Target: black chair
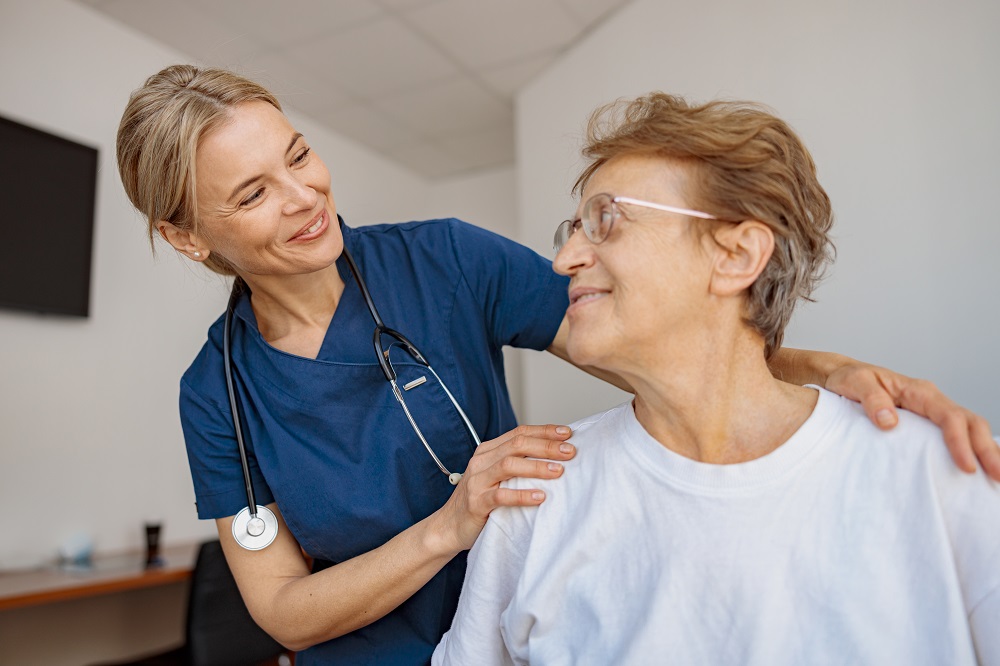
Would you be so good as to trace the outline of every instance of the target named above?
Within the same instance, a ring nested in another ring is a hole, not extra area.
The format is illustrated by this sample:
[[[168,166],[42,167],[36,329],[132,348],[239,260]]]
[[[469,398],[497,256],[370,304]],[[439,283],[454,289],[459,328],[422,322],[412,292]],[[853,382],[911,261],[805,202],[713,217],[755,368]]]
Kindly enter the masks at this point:
[[[291,653],[262,630],[253,620],[242,599],[234,578],[227,564],[219,540],[202,543],[199,550],[191,581],[185,629],[185,643],[176,649],[130,661],[109,663],[101,666],[254,666],[258,664],[291,664]]]

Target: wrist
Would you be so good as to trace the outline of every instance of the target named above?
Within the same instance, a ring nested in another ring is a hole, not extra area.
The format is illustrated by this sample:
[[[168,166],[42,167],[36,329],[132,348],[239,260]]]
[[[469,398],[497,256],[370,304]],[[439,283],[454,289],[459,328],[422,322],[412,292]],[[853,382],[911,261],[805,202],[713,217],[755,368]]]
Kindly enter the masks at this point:
[[[851,358],[836,353],[786,348],[780,348],[774,355],[769,364],[775,377],[791,383],[800,385],[813,384],[825,387],[829,376],[838,369],[852,362]]]
[[[838,353],[809,351],[805,353],[803,361],[806,366],[803,374],[811,378],[804,382],[826,387],[830,376],[835,372],[853,362],[851,358]]]
[[[420,523],[422,527],[421,542],[424,548],[434,557],[440,557],[450,559],[465,549],[458,538],[452,525],[446,514],[447,504],[430,515]]]

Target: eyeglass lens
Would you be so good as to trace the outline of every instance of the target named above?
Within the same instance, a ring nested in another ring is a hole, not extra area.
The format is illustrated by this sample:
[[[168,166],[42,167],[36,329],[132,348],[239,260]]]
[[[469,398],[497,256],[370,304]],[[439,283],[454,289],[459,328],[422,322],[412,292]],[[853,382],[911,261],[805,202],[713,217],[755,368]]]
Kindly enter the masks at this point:
[[[589,240],[594,243],[600,243],[606,239],[613,225],[616,214],[615,204],[612,198],[605,194],[599,194],[586,201],[583,207],[580,220],[565,220],[557,228],[554,239],[554,247],[557,252],[565,246],[571,236],[578,228],[582,227]]]
[[[582,221],[583,227],[589,239],[596,244],[606,240],[614,221],[615,213],[615,205],[610,196],[600,194],[591,198],[584,206]]]

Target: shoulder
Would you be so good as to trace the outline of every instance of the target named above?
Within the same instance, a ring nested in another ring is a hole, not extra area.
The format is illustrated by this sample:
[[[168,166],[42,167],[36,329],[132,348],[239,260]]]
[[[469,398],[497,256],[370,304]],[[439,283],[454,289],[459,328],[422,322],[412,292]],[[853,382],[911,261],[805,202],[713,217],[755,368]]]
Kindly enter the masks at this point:
[[[580,515],[580,506],[589,503],[593,490],[609,467],[609,459],[618,458],[622,448],[628,445],[628,418],[634,418],[630,401],[570,424],[573,433],[569,440],[578,449],[574,458],[564,463],[564,473],[555,479],[513,478],[503,482],[502,486],[514,489],[539,489],[545,493],[545,500],[541,506],[517,507],[499,507],[492,512],[489,520],[514,543],[523,544],[532,540],[538,522],[550,524],[556,532],[566,516]]]
[[[464,246],[471,245],[477,247],[482,244],[469,239],[488,232],[455,218],[443,218],[429,220],[378,224],[344,229],[346,244],[361,262],[364,257],[376,258],[382,265],[412,266],[426,272],[430,268],[455,273],[461,270]]]
[[[824,390],[832,417],[830,421],[832,433],[845,442],[878,457],[893,459],[897,463],[925,463],[940,466],[946,464],[953,468],[941,430],[928,419],[903,409],[898,409],[899,423],[890,430],[882,430],[873,424],[860,404]]]
[[[632,414],[631,401],[584,418],[570,424],[572,434],[569,440],[578,450],[574,458],[564,463],[565,472],[558,479],[547,479],[513,478],[503,484],[507,487],[517,489],[538,488],[544,491],[561,487],[567,477],[572,477],[574,486],[579,487],[587,483],[577,478],[600,469],[603,458],[622,446],[627,435],[626,423]]]
[[[209,328],[206,341],[191,364],[183,374],[180,383],[181,400],[193,399],[217,404],[225,394],[225,378],[223,370],[223,334],[225,315],[221,315]]]
[[[941,507],[964,505],[970,502],[985,502],[1000,512],[1000,485],[992,481],[980,470],[971,475],[962,472],[954,463],[940,428],[926,418],[900,408],[898,425],[886,432],[873,425],[859,404],[839,396],[834,396],[838,417],[828,434],[835,438],[830,448],[839,456],[845,469],[870,483],[881,479],[880,484],[897,483],[899,488],[915,484],[931,489]]]
[[[444,246],[449,246],[461,261],[474,261],[481,255],[495,257],[496,253],[540,255],[521,244],[502,235],[456,218],[441,218],[428,220],[380,224],[356,227],[344,227],[351,242],[366,246],[396,241],[405,242],[408,250],[431,249],[439,254]]]
[[[398,241],[405,241],[410,244],[424,244],[433,245],[441,243],[452,243],[455,234],[467,234],[479,231],[489,233],[457,218],[440,218],[427,220],[378,224],[355,227],[344,227],[344,233],[353,241],[364,245]]]
[[[580,442],[589,445],[596,439],[604,438],[610,433],[621,433],[626,423],[634,416],[630,400],[605,411],[599,412],[574,422],[570,426],[573,432],[573,443]]]

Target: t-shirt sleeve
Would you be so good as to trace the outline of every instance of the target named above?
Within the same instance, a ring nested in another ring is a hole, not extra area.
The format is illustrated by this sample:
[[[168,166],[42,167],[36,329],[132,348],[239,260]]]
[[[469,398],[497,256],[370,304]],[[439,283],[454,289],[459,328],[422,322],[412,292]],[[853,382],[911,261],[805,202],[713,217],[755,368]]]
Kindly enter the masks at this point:
[[[947,528],[963,597],[968,614],[969,624],[979,663],[1000,666],[1000,562],[1000,529],[995,528],[1000,514],[1000,485],[991,479],[981,470],[970,476],[960,471],[952,462],[943,441],[933,446],[935,482]]]
[[[247,505],[246,489],[237,441],[229,408],[218,405],[197,393],[186,380],[182,380],[179,401],[181,421],[196,496],[197,514],[200,519],[213,519],[235,515]],[[273,496],[258,467],[252,451],[248,451],[248,462],[257,505],[264,505],[274,502]]]
[[[546,349],[554,338],[568,305],[568,279],[553,272],[551,262],[527,247],[494,233],[453,219],[450,226],[453,247],[464,279],[480,303],[495,345],[499,348],[505,345],[540,350]]]
[[[1000,666],[1000,610],[1000,588],[995,588],[990,594],[981,600],[970,615],[970,624],[979,663],[985,666]]]
[[[432,666],[461,666],[472,664],[486,666],[515,665],[506,647],[501,629],[501,615],[512,599],[524,564],[524,554],[529,543],[518,543],[516,536],[510,535],[511,529],[503,529],[501,513],[518,510],[501,508],[494,511],[469,554],[467,571],[457,610],[450,629],[443,637],[433,654]]]

